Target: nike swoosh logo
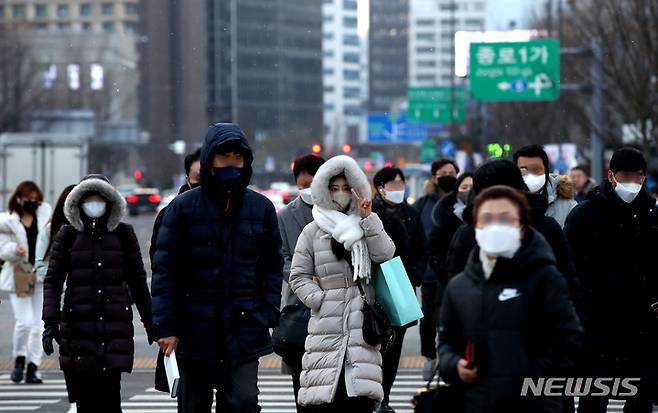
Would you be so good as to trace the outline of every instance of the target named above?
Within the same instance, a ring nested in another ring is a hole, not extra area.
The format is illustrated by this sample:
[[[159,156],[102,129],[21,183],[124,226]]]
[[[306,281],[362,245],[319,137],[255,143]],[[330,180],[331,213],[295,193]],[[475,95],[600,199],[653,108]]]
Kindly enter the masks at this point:
[[[507,301],[514,298],[521,296],[521,293],[517,292],[510,292],[504,291],[500,293],[498,297],[499,301],[504,302],[502,301]]]

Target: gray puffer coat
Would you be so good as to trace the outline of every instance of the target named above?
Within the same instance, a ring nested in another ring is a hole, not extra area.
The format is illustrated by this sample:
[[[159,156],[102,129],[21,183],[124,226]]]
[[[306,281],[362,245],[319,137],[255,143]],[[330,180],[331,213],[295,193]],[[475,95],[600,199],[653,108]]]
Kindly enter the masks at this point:
[[[294,292],[311,310],[311,316],[302,364],[303,370],[300,379],[301,386],[297,402],[303,406],[332,403],[343,368],[346,389],[348,397],[366,397],[379,401],[383,398],[381,360],[380,348],[365,343],[362,333],[364,303],[353,280],[352,268],[346,260],[338,260],[331,249],[331,237],[313,221],[304,230],[298,240],[291,266],[290,285]],[[331,178],[344,172],[350,185],[362,196],[370,195],[368,180],[351,158],[341,156],[328,161],[323,165],[315,176],[313,184],[313,195],[316,206],[331,208],[328,186]],[[395,251],[394,243],[384,230],[382,221],[373,213],[368,217],[360,221],[372,263],[380,263],[391,259]],[[354,204],[349,212],[356,213],[356,208]],[[366,286],[367,293],[372,293],[372,287]],[[324,193],[316,197],[319,191]]]

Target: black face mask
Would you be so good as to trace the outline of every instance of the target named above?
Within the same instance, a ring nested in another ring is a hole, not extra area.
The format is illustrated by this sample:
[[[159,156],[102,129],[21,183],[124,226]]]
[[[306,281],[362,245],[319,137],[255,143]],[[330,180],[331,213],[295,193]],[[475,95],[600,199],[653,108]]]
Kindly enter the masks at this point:
[[[39,202],[25,201],[22,206],[22,210],[27,213],[34,214],[37,210],[39,206]]]
[[[464,205],[468,205],[471,191],[469,190],[470,191],[462,192],[458,192],[457,197],[457,199],[463,203]]]
[[[453,176],[445,176],[438,178],[438,183],[437,185],[439,189],[446,193],[454,191],[456,188],[457,178]]]
[[[226,166],[228,167],[213,168],[213,180],[217,188],[221,190],[228,191],[232,190],[239,189],[241,185],[241,179],[242,169],[234,166]]]

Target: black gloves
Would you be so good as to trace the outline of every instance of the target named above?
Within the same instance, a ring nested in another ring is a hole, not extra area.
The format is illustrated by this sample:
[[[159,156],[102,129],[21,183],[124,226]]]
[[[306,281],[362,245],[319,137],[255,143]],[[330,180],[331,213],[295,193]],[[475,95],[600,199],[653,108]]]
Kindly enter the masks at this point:
[[[53,340],[59,345],[60,343],[60,337],[59,326],[55,325],[46,325],[42,338],[42,343],[43,349],[46,355],[50,355],[54,353]]]

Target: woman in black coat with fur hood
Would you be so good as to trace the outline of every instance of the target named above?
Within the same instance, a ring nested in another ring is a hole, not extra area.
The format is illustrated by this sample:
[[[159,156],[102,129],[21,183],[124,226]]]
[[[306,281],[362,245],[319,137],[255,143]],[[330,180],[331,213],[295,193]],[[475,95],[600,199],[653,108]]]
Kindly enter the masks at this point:
[[[121,222],[126,210],[125,200],[103,175],[89,175],[82,180],[67,197],[64,210],[66,218],[71,224],[62,227],[53,242],[48,271],[44,283],[44,301],[43,318],[46,328],[43,337],[44,350],[48,355],[53,353],[53,340],[59,343],[60,366],[64,373],[69,394],[77,403],[78,412],[121,412],[120,385],[121,373],[132,371],[134,352],[132,303],[136,304],[151,343],[151,302],[139,246],[134,230],[130,225]],[[60,311],[61,294],[66,281],[63,307]]]

